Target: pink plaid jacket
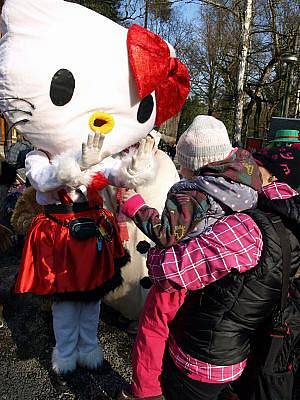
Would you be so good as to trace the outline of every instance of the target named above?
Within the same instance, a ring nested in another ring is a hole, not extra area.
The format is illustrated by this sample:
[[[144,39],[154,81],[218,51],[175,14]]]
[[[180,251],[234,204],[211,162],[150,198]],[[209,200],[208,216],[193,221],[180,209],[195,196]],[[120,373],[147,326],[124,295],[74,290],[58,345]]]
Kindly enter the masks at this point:
[[[230,273],[232,269],[236,269],[241,273],[247,271],[256,265],[260,257],[262,248],[262,237],[259,229],[249,215],[238,213],[223,218],[205,231],[201,236],[191,239],[188,243],[180,242],[170,248],[164,249],[157,247],[150,249],[147,262],[149,270],[149,277],[165,291],[172,291],[182,288],[193,290],[200,289]],[[289,198],[299,194],[285,183],[274,182],[262,188],[262,193],[271,200]]]
[[[184,288],[190,290],[195,290],[200,289],[230,273],[232,269],[237,269],[240,273],[244,272],[256,266],[261,254],[262,246],[262,236],[260,230],[251,217],[245,214],[240,213],[225,217],[215,223],[213,227],[207,229],[201,236],[192,239],[187,243],[181,242],[167,249],[154,248],[150,250],[148,257],[149,276],[154,281],[164,290],[169,291],[173,291],[179,288]]]

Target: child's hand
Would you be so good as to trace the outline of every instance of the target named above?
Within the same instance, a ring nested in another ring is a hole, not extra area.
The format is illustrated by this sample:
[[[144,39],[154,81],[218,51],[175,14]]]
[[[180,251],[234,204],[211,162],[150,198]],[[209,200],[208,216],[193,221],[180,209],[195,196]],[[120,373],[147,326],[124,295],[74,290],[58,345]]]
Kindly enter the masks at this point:
[[[122,198],[123,203],[124,203],[136,194],[138,193],[136,191],[132,189],[129,189],[127,190],[123,193]]]
[[[101,149],[103,145],[104,137],[100,132],[96,132],[93,137],[93,134],[89,134],[87,142],[82,144],[82,154],[80,162],[80,168],[83,170],[87,169],[94,165],[98,164],[105,156],[101,153]]]

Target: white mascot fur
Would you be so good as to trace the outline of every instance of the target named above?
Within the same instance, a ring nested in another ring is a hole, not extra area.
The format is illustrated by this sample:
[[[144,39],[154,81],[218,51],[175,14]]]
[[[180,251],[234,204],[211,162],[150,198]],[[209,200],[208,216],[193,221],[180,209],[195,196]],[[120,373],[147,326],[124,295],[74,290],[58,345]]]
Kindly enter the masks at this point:
[[[17,293],[33,293],[39,295],[53,295],[55,300],[52,307],[54,331],[56,342],[52,357],[53,369],[59,373],[73,371],[77,364],[90,368],[100,367],[103,361],[103,354],[97,339],[100,299],[112,290],[116,289],[106,300],[130,319],[136,319],[144,299],[138,284],[140,277],[146,275],[144,258],[134,250],[137,243],[145,238],[129,224],[131,264],[121,268],[125,284],[117,290],[119,269],[113,265],[124,256],[114,217],[94,201],[100,201],[99,193],[108,183],[118,186],[137,188],[154,207],[162,208],[167,191],[177,178],[172,161],[160,152],[146,159],[142,170],[135,169],[131,161],[135,146],[124,157],[124,151],[144,139],[152,129],[180,111],[189,91],[189,78],[186,68],[175,56],[173,49],[158,36],[136,25],[127,29],[92,11],[76,4],[59,0],[6,0],[2,10],[0,52],[0,110],[7,119],[11,130],[13,126],[36,147],[26,158],[26,174],[36,191],[37,202],[44,207],[44,212],[35,218],[27,235],[20,269],[15,287]]]

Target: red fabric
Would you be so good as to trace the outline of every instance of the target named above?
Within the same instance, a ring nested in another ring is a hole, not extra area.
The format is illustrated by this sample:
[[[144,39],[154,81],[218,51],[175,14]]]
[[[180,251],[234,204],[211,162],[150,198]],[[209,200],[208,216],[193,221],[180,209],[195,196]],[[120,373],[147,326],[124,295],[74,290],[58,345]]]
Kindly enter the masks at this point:
[[[92,206],[99,204],[103,207],[103,200],[101,196],[99,195],[98,191],[100,191],[109,184],[109,180],[105,177],[103,173],[99,172],[93,176],[91,181],[87,189],[87,195],[89,203]]]
[[[140,319],[138,331],[132,354],[132,362],[133,374],[132,389],[135,396],[143,398],[144,397],[158,396],[162,394],[160,377],[162,369],[163,358],[169,334],[168,324],[172,321],[181,305],[183,304],[187,290],[184,289],[171,293],[160,291],[155,284],[149,291]]]
[[[73,204],[73,202],[69,195],[68,194],[65,189],[62,189],[57,192],[58,194],[59,199],[62,204]]]
[[[300,143],[291,143],[291,147],[296,149],[299,150],[300,150]]]
[[[119,237],[116,233],[111,242],[103,240],[103,247],[101,253],[97,253],[96,238],[92,238],[84,240],[76,240],[70,236],[69,229],[47,218],[44,214],[40,214],[34,220],[28,233],[24,247],[20,268],[14,290],[18,293],[29,292],[40,295],[78,291],[80,292],[89,291],[101,285],[114,276],[114,258],[124,256],[124,251]],[[83,212],[63,214],[52,214],[58,219],[64,222],[68,222],[72,219],[82,217],[89,217],[97,221],[103,211],[115,226],[115,232],[119,232],[113,217],[107,210],[92,210]]]
[[[187,68],[178,58],[170,56],[170,51],[166,42],[157,35],[138,25],[134,24],[128,29],[127,44],[130,66],[136,83],[139,96],[142,99],[155,91],[157,113],[156,118],[156,125],[159,125],[171,117],[177,114],[182,108],[190,90],[190,83],[189,74]]]

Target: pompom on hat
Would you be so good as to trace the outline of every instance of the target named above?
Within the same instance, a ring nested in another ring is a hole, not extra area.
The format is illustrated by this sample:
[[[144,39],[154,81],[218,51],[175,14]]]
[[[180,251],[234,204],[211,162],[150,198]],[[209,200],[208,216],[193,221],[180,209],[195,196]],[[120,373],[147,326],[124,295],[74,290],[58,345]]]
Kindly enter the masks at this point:
[[[225,125],[217,119],[211,116],[203,115],[198,115],[189,127],[181,136],[178,142],[176,150],[177,160],[182,167],[195,171],[207,164],[225,159],[231,152],[232,148]]]

